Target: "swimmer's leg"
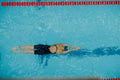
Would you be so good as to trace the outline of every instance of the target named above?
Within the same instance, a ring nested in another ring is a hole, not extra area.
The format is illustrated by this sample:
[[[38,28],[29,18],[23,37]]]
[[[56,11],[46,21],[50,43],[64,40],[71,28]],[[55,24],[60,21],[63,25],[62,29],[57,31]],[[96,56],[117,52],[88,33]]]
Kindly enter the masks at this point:
[[[26,49],[34,49],[34,46],[19,46],[19,48]]]
[[[27,49],[34,50],[34,46],[19,46],[14,48],[11,50],[16,50]]]
[[[12,51],[16,53],[25,53],[30,54],[34,54],[34,50],[21,50],[13,49]]]

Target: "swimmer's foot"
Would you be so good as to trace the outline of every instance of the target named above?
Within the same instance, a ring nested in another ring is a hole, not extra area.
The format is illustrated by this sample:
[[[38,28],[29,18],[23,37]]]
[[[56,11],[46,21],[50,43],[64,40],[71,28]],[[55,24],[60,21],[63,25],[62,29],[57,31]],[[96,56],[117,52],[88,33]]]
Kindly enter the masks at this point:
[[[18,51],[17,47],[13,48],[12,49],[13,52],[18,52]]]
[[[17,51],[17,48],[12,48],[12,51],[15,52]]]

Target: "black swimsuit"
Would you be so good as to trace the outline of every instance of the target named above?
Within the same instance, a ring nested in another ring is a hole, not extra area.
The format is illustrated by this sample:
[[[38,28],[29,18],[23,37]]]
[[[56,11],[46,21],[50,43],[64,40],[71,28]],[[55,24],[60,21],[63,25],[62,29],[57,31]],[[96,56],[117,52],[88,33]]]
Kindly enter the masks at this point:
[[[34,53],[35,54],[42,55],[46,54],[50,54],[51,53],[49,49],[50,47],[50,45],[49,45],[37,44],[39,45],[34,45],[34,50],[35,48]]]

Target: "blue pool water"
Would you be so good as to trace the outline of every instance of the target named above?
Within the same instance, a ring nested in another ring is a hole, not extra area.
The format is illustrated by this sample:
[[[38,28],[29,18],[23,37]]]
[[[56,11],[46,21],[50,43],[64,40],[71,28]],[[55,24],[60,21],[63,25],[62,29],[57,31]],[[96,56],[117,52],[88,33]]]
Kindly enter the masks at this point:
[[[97,6],[62,6],[34,7],[4,7],[0,6],[0,77],[6,78],[21,77],[36,77],[40,78],[49,77],[53,78],[54,77],[91,77],[112,78],[116,78],[120,77],[120,6],[118,5],[111,5],[107,6],[103,5],[99,6],[95,5]],[[41,56],[30,54],[16,54],[11,51],[12,48],[18,46],[40,44],[38,43],[44,44],[67,43],[73,45],[82,47],[82,50],[77,51],[64,55],[47,55]],[[21,0],[23,1],[32,1],[30,0]],[[6,0],[2,0],[1,2],[4,1],[8,1]],[[31,0],[34,1],[36,0]]]

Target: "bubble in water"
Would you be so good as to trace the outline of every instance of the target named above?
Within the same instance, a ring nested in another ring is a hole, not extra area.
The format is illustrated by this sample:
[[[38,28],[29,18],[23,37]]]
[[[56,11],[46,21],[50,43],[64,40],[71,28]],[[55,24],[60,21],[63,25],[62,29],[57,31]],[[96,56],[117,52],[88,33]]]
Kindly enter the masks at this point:
[[[41,27],[37,27],[39,28],[37,29],[41,31],[43,29]]]

